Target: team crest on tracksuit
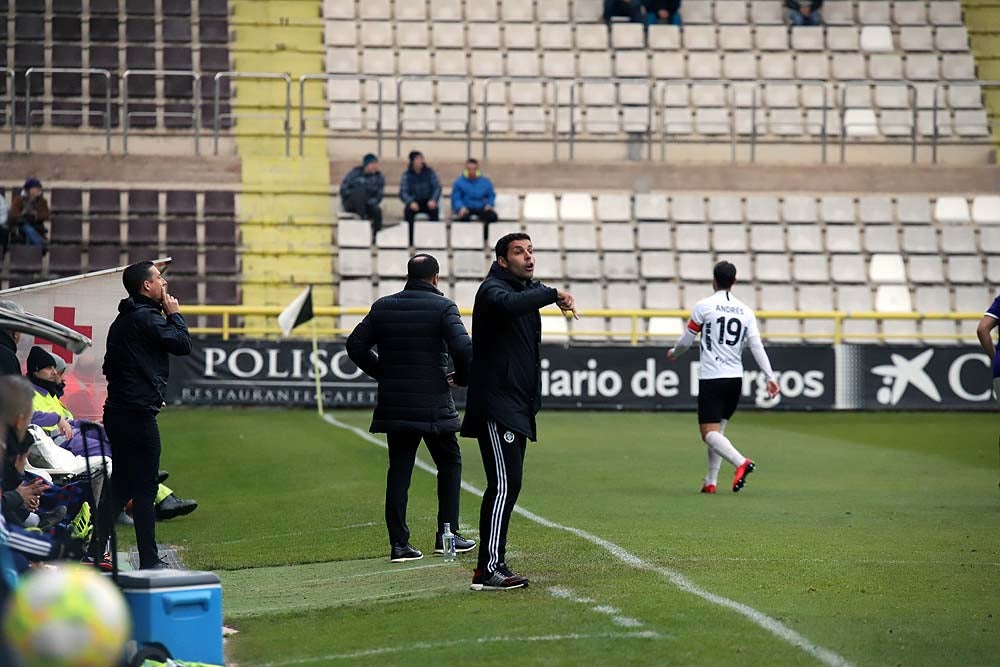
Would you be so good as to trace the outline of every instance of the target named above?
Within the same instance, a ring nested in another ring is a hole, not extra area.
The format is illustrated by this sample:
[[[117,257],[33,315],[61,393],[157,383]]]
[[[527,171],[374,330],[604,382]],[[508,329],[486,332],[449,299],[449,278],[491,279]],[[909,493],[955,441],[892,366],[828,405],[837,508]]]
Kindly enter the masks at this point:
[[[514,433],[510,431],[506,431],[503,437],[504,441],[509,444],[513,443],[515,439]]]

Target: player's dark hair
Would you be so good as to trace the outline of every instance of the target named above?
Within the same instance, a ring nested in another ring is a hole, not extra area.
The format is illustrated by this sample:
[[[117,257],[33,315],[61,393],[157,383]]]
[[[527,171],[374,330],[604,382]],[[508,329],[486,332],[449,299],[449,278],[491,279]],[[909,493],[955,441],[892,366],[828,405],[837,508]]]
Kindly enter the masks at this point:
[[[439,264],[435,257],[425,253],[421,253],[414,256],[408,261],[407,268],[407,279],[418,279],[428,281],[439,273]]]
[[[737,273],[736,267],[731,263],[727,261],[721,261],[715,265],[713,272],[713,276],[719,289],[730,289],[735,282]]]
[[[528,234],[521,232],[514,232],[501,237],[497,242],[495,248],[495,254],[497,259],[503,258],[506,259],[507,253],[512,242],[520,240],[524,240],[531,241],[530,237]]]
[[[466,164],[470,163],[478,166],[479,164],[478,160],[474,158],[470,157],[466,160]]]
[[[148,280],[152,269],[155,265],[150,261],[141,261],[128,266],[124,271],[122,277],[123,285],[130,296],[135,296],[141,293],[143,283]]]

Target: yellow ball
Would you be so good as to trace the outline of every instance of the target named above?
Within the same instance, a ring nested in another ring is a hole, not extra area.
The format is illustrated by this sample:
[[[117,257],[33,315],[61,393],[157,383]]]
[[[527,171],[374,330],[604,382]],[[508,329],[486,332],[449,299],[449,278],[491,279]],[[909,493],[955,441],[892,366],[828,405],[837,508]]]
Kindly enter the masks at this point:
[[[123,596],[110,580],[91,569],[80,566],[68,566],[55,569],[39,570],[23,578],[9,601],[3,621],[3,635],[19,667],[111,667],[119,662],[131,629],[130,615]]]

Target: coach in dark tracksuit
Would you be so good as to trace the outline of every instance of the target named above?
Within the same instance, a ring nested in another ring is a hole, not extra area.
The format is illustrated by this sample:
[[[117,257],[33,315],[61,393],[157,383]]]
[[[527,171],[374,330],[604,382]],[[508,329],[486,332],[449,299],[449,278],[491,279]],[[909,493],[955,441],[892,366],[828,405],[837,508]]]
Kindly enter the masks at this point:
[[[161,442],[156,417],[165,403],[165,391],[169,374],[169,355],[188,355],[192,349],[192,340],[176,299],[166,292],[167,282],[152,262],[140,262],[127,267],[123,274],[123,283],[130,296],[119,303],[119,313],[109,330],[103,371],[108,383],[108,395],[104,411],[104,425],[111,445],[114,467],[110,511],[100,511],[100,524],[92,542],[91,553],[96,559],[102,556],[111,521],[118,516],[129,499],[133,499],[133,516],[141,569],[169,567],[159,558],[155,536],[155,498],[157,490]]]
[[[378,381],[378,396],[370,431],[386,433],[389,453],[385,507],[385,517],[391,545],[390,561],[399,562],[422,559],[422,553],[409,544],[410,533],[406,521],[408,492],[417,449],[423,438],[438,469],[438,515],[435,551],[441,553],[443,523],[449,523],[454,533],[458,528],[462,461],[456,434],[461,424],[449,386],[464,386],[467,382],[472,352],[472,343],[455,304],[437,289],[439,267],[436,258],[426,254],[418,254],[409,260],[407,281],[403,291],[377,299],[369,313],[348,338],[346,346],[349,357],[359,368]],[[470,551],[476,544],[456,534],[456,552]],[[449,374],[449,354],[454,363],[454,374]]]
[[[523,463],[527,440],[536,440],[535,416],[541,407],[540,360],[541,321],[539,309],[555,302],[564,312],[575,311],[575,304],[570,294],[533,281],[534,261],[530,238],[521,232],[503,236],[495,246],[496,260],[477,293],[474,306],[473,363],[465,414],[460,434],[478,439],[487,480],[480,516],[480,553],[471,588],[475,590],[510,589],[527,585],[527,578],[513,574],[505,564],[506,539],[510,517],[521,487]]]

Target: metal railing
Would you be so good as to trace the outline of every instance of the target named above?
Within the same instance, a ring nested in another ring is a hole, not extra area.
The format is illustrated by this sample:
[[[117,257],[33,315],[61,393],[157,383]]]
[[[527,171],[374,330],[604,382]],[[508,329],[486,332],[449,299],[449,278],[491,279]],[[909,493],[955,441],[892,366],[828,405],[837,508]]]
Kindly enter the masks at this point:
[[[0,68],[0,73],[2,73],[7,82],[7,87],[8,99],[5,105],[4,115],[8,124],[10,135],[10,149],[12,152],[16,151],[16,133],[15,110],[16,99],[15,92],[15,71],[9,68]]]
[[[397,121],[396,138],[396,157],[401,157],[401,146],[404,129],[403,100],[403,91],[406,83],[427,82],[431,85],[450,82],[463,84],[466,88],[466,114],[464,132],[466,144],[465,155],[471,155],[472,135],[473,124],[472,119],[473,109],[475,105],[473,93],[473,79],[469,77],[446,75],[407,75],[397,77],[396,90],[396,100],[400,110]],[[436,129],[439,124],[435,123]]]
[[[800,104],[800,109],[820,111],[819,136],[815,141],[820,147],[823,163],[827,162],[831,119],[838,118],[841,162],[845,162],[847,145],[873,145],[862,137],[850,137],[846,120],[849,91],[864,87],[876,92],[889,86],[906,88],[909,105],[858,105],[873,111],[882,110],[910,111],[912,116],[907,141],[911,150],[911,162],[917,162],[918,146],[931,147],[931,161],[937,163],[942,142],[940,115],[947,112],[947,92],[958,87],[1000,88],[1000,81],[939,81],[934,86],[934,101],[921,109],[917,86],[914,81],[856,80],[829,82],[812,79],[749,81],[726,79],[648,79],[623,77],[558,79],[550,77],[483,77],[416,75],[381,77],[367,75],[315,73],[299,76],[299,146],[303,152],[307,117],[304,90],[310,81],[354,80],[364,84],[363,91],[375,83],[377,117],[373,125],[362,118],[361,133],[373,131],[380,150],[385,134],[383,85],[395,85],[397,94],[419,81],[434,85],[456,81],[466,88],[466,117],[453,119],[462,126],[457,130],[440,129],[440,117],[434,116],[435,132],[464,136],[467,153],[475,139],[482,141],[484,155],[491,141],[500,140],[491,129],[487,109],[498,84],[537,83],[554,92],[540,104],[552,126],[553,157],[558,160],[561,147],[566,143],[570,160],[581,137],[590,134],[577,118],[577,110],[590,108],[580,100],[581,88],[591,83],[648,87],[646,131],[632,131],[619,119],[616,134],[645,135],[646,157],[651,160],[657,132],[662,160],[667,160],[668,144],[674,143],[678,124],[686,129],[675,143],[691,143],[693,135],[728,136],[731,162],[736,162],[737,145],[749,145],[750,162],[755,162],[763,134],[759,131],[758,111],[784,108],[763,103],[761,92],[771,87],[822,88],[822,105]],[[128,70],[118,76],[123,91],[112,96],[112,74],[108,69],[32,67],[25,71],[25,145],[31,151],[32,119],[40,114],[102,117],[107,149],[111,153],[113,101],[122,105],[122,148],[127,153],[133,118],[152,116],[154,112],[129,110],[128,79],[135,76],[190,77],[195,83],[191,113],[161,109],[166,103],[157,99],[157,116],[191,118],[194,122],[195,153],[200,152],[200,136],[207,121],[212,123],[214,151],[218,155],[220,137],[226,120],[249,117],[282,119],[286,155],[290,154],[292,101],[290,73],[225,71],[214,75],[212,118],[208,119],[202,105],[201,73],[191,70]],[[32,91],[32,78],[54,74],[78,74],[104,77],[104,95],[80,101],[80,110],[52,109],[53,101]],[[223,111],[223,81],[234,80],[272,80],[284,84],[283,110],[274,113],[264,105],[264,113]],[[692,112],[692,105],[670,106],[669,92],[681,87],[694,90],[715,86],[724,91],[718,108],[726,112],[725,132],[700,132],[698,124],[705,121]],[[0,69],[9,84],[6,118],[10,121],[11,150],[16,150],[16,87],[19,75],[11,68]],[[979,137],[980,132],[958,133],[957,146],[994,145],[992,136]],[[748,129],[744,131],[741,113],[747,110],[739,91],[752,87],[751,116]],[[919,113],[933,114],[933,130],[924,131],[925,139],[920,141]],[[569,126],[565,129],[559,124],[565,107],[560,91],[568,86]],[[395,134],[398,155],[406,128],[404,114],[400,113]],[[683,108],[689,113],[686,121],[669,120],[670,109]],[[476,108],[483,109],[482,131],[477,135],[473,120]],[[902,143],[878,131],[874,133],[888,146]],[[782,142],[805,144],[784,133]],[[643,106],[618,100],[613,107]],[[600,131],[587,139],[609,141]],[[803,126],[811,130],[818,124],[806,118]],[[525,141],[525,136],[514,130],[512,140]],[[987,136],[991,133],[992,120],[987,118]],[[482,93],[474,95],[478,83],[482,83]],[[103,104],[103,110],[94,109],[94,101]],[[166,96],[174,102],[181,96]],[[327,137],[337,134],[329,129]]]
[[[135,76],[153,76],[157,78],[178,77],[186,77],[192,79],[193,92],[192,97],[192,113],[163,110],[163,117],[191,118],[194,130],[194,146],[196,155],[200,155],[200,138],[202,122],[201,101],[201,73],[189,70],[127,70],[121,75],[122,87],[122,124],[123,132],[122,137],[124,154],[128,155],[128,146],[130,122],[132,117],[157,117],[157,111],[129,111],[130,101],[128,91],[129,78]],[[161,103],[157,101],[157,109]]]
[[[675,80],[663,80],[656,83],[661,86],[660,97],[660,161],[666,161],[666,145],[670,128],[664,110],[668,108],[667,98],[672,87],[681,86],[692,88],[696,86],[721,86],[728,103],[725,108],[735,114],[735,81],[720,79],[677,79]],[[735,115],[729,115],[729,125],[731,163],[737,163],[737,137]],[[696,118],[688,121],[692,124],[698,122]],[[673,108],[691,108],[687,105]]]
[[[848,110],[846,105],[848,91],[852,88],[864,87],[868,88],[870,94],[875,94],[875,87],[905,87],[908,92],[909,107],[912,111],[911,134],[911,164],[917,164],[917,141],[918,125],[917,92],[915,84],[908,81],[857,80],[840,81],[840,107],[839,111],[840,119],[840,162],[845,163],[847,125],[844,120]],[[874,112],[873,107],[865,107],[870,109]]]
[[[489,108],[491,86],[498,84],[542,84],[542,108],[548,108],[551,120],[553,152],[553,162],[558,160],[559,139],[558,124],[558,87],[557,80],[545,77],[504,77],[490,77],[485,79],[483,87],[482,114],[483,128],[481,157],[485,160],[488,156],[488,147],[490,128]],[[544,102],[548,100],[548,105]]]
[[[793,109],[814,108],[807,105],[783,106],[771,105],[770,100],[766,107],[758,106],[758,93],[765,93],[771,87],[777,88],[794,87],[798,94],[803,94],[805,89],[819,87],[822,93],[821,121],[819,127],[821,150],[821,160],[823,164],[827,164],[828,142],[828,125],[831,109],[829,103],[831,94],[830,87],[837,85],[824,80],[808,79],[758,81],[753,84],[753,88],[751,108],[751,121],[750,162],[755,164],[758,134],[757,129],[757,121],[758,109],[763,108]],[[808,132],[809,124],[808,117],[802,125]]]
[[[36,114],[44,114],[46,110],[31,111],[31,83],[33,74],[62,74],[99,75],[105,77],[105,111],[93,111],[89,109],[84,109],[82,101],[80,111],[49,109],[50,115],[58,115],[71,116],[75,115],[86,116],[103,116],[106,139],[106,151],[111,154],[111,119],[112,115],[111,74],[109,70],[98,68],[65,68],[33,67],[26,70],[25,75],[26,82],[25,95],[25,131],[26,151],[31,152],[31,139],[32,117]]]
[[[213,136],[214,154],[218,156],[219,148],[220,127],[222,119],[235,119],[240,117],[269,118],[283,118],[283,124],[285,143],[285,155],[290,157],[291,149],[291,75],[287,73],[253,72],[245,72],[228,71],[216,73],[214,77],[213,104]],[[220,85],[223,80],[235,80],[279,80],[284,82],[285,94],[285,108],[283,116],[276,114],[237,114],[231,110],[227,113],[220,113],[221,96]]]
[[[940,135],[939,120],[940,100],[944,100],[947,94],[952,88],[961,87],[977,87],[981,90],[988,88],[1000,88],[1000,80],[972,80],[968,81],[941,81],[936,84],[934,90],[934,99],[932,119],[933,124],[932,133],[932,162],[937,165],[938,161],[939,133]],[[992,139],[994,129],[988,115],[987,120],[987,133]],[[983,103],[983,108],[988,110],[988,106]],[[942,95],[938,96],[940,91]]]
[[[955,341],[974,338],[975,332],[970,328],[968,334],[874,333],[844,334],[844,324],[853,321],[979,321],[983,315],[979,312],[937,313],[897,313],[866,311],[767,311],[756,312],[758,319],[767,322],[773,320],[796,320],[833,322],[830,332],[764,333],[763,338],[771,340],[789,339],[804,340],[819,340],[841,345],[847,336],[868,340],[874,339],[882,341],[898,339],[946,340]],[[690,316],[690,309],[596,309],[579,311],[580,317],[630,319],[630,329],[626,331],[603,329],[585,329],[575,323],[565,334],[547,334],[542,337],[563,338],[603,338],[606,342],[627,339],[632,346],[641,342],[681,336],[680,328],[675,332],[657,332],[648,330],[650,318],[670,318],[683,319]],[[234,336],[268,336],[281,334],[276,319],[283,306],[226,306],[198,305],[184,307],[184,314],[192,316],[222,316],[221,326],[207,327],[192,327],[192,333],[203,335],[220,335],[225,341]],[[366,307],[334,307],[314,307],[314,315],[319,318],[366,315],[370,310]],[[350,333],[351,329],[342,327],[321,325],[317,330],[321,336],[342,336]],[[238,317],[267,318],[267,325],[236,323],[233,319]],[[556,310],[542,310],[542,317],[548,318],[567,319]],[[464,317],[472,316],[472,309],[464,308],[459,310]]]
[[[376,114],[375,127],[377,146],[376,155],[382,155],[383,131],[383,122],[382,113],[384,97],[382,87],[383,83],[381,77],[370,75],[336,74],[304,74],[299,77],[299,153],[300,157],[304,155],[304,144],[307,131],[306,118],[327,118],[330,110],[319,116],[306,116],[305,86],[309,81],[324,81],[328,82],[345,81],[353,81],[359,83],[364,100],[367,103],[367,83],[375,82],[376,94]]]

